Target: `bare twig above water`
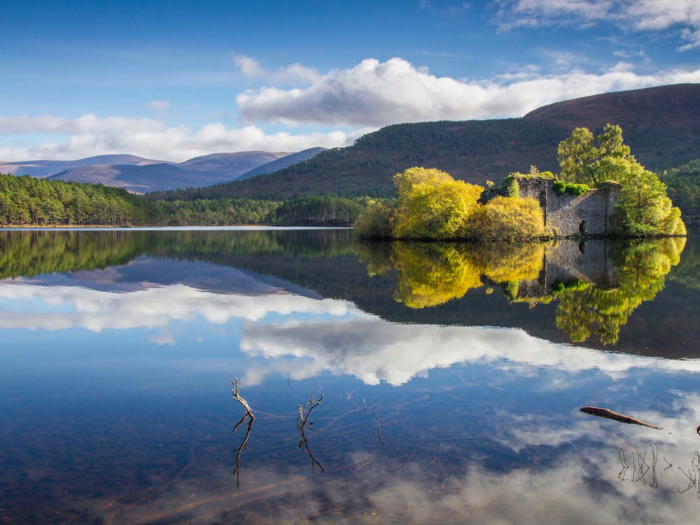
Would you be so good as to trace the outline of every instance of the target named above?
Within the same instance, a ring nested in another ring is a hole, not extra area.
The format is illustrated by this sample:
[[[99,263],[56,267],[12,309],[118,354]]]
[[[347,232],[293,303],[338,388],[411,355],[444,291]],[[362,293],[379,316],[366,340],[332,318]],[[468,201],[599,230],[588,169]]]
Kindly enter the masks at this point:
[[[680,467],[677,468],[679,469],[687,479],[687,485],[685,489],[678,489],[678,493],[684,493],[695,487],[696,489],[696,497],[700,498],[700,454],[696,451],[691,461],[691,466],[686,470]]]
[[[298,413],[297,426],[301,436],[298,448],[304,448],[308,454],[312,461],[312,472],[315,473],[315,467],[317,464],[323,474],[325,471],[321,464],[313,455],[306,437],[305,432],[307,428],[311,428],[314,422],[309,420],[312,411],[321,404],[324,397],[322,393],[316,402],[312,393],[311,399],[303,406],[299,403],[298,408]]]
[[[244,417],[249,417],[254,420],[255,417],[249,405],[246,400],[239,395],[239,389],[238,380],[236,377],[232,382],[233,387],[232,391],[233,399],[237,400],[245,409],[247,413]]]
[[[640,482],[653,488],[658,487],[658,482],[656,472],[656,467],[658,460],[658,446],[654,444],[649,446],[650,457],[647,456],[647,447],[641,452],[635,449],[627,450],[621,446],[619,450],[618,454],[622,469],[618,475],[619,481],[625,481],[629,470],[629,464],[627,460],[627,453],[631,453],[632,469],[632,475],[629,481],[636,482]]]
[[[242,418],[233,428],[232,433],[234,434],[239,426],[247,419],[249,420],[245,436],[241,445],[232,451],[232,452],[236,454],[236,464],[232,473],[236,476],[237,488],[240,488],[240,461],[242,453],[246,446],[247,446],[255,417],[250,407],[245,399],[240,396],[239,391],[238,379],[236,377],[232,382],[233,387],[232,392],[234,399],[243,406],[246,412]]]

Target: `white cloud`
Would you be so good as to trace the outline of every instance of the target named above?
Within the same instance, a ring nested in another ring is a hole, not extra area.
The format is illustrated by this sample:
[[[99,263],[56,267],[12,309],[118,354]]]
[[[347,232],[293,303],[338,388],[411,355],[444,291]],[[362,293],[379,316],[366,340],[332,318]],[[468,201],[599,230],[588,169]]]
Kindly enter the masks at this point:
[[[700,46],[700,3],[696,0],[500,0],[498,17],[500,28],[506,30],[521,26],[532,27],[551,25],[563,25],[584,27],[603,22],[612,22],[628,30],[664,30],[676,28],[680,30],[680,38],[688,42],[678,50],[686,51]]]
[[[316,132],[293,134],[286,132],[268,133],[254,125],[231,129],[220,123],[207,124],[195,131],[183,126],[169,126],[156,119],[133,119],[118,117],[99,118],[92,113],[75,119],[48,116],[32,117],[23,116],[11,117],[0,117],[0,135],[45,134],[68,135],[62,142],[54,136],[37,145],[21,148],[0,146],[0,160],[15,161],[40,159],[67,160],[96,155],[115,153],[128,153],[150,158],[174,161],[183,161],[196,156],[219,152],[233,152],[253,150],[282,151],[297,151],[318,146],[329,148],[345,146],[353,142],[362,132],[349,133],[344,131]]]
[[[250,57],[243,55],[237,55],[233,54],[232,56],[234,63],[241,71],[244,76],[253,77],[262,77],[265,73],[258,61]]]
[[[307,67],[297,63],[281,68],[274,72],[264,69],[256,59],[244,55],[232,54],[233,62],[240,70],[243,75],[250,78],[263,78],[269,82],[276,84],[286,85],[307,84],[318,80],[321,76],[316,69]]]
[[[163,112],[169,109],[171,105],[170,101],[153,100],[146,104],[147,108],[157,112]]]
[[[400,58],[394,58],[384,62],[369,58],[352,68],[332,71],[320,77],[308,87],[283,89],[269,86],[243,92],[236,97],[241,116],[250,121],[262,121],[295,125],[308,123],[339,124],[376,127],[395,123],[408,122],[520,116],[543,105],[563,100],[612,91],[632,89],[682,82],[700,82],[700,70],[677,70],[646,75],[637,74],[628,67],[618,67],[599,73],[590,73],[578,70],[557,74],[535,76],[532,68],[522,70],[526,74],[510,78],[481,81],[467,81],[431,75],[426,68],[419,68]]]
[[[111,153],[127,153],[175,162],[210,153],[253,150],[296,151],[317,146],[329,148],[347,146],[364,133],[385,125],[408,122],[472,119],[521,116],[534,109],[554,102],[607,92],[686,82],[700,82],[700,70],[679,69],[649,74],[638,74],[627,62],[621,62],[609,69],[593,73],[571,67],[572,57],[561,58],[563,67],[545,75],[537,66],[520,67],[507,74],[484,80],[467,80],[431,75],[427,68],[418,67],[399,57],[384,62],[368,59],[349,69],[332,70],[324,75],[296,63],[270,73],[249,56],[233,55],[244,74],[265,81],[267,85],[239,93],[236,99],[240,115],[248,125],[231,128],[215,121],[194,130],[184,126],[169,126],[161,120],[153,118],[98,117],[92,113],[73,119],[54,116],[0,116],[0,135],[10,136],[12,141],[0,146],[0,158],[8,162],[35,159],[65,160]],[[343,130],[296,133],[265,131],[263,123],[293,126],[305,124],[342,127]],[[154,100],[147,105],[160,113],[169,108],[169,102]]]

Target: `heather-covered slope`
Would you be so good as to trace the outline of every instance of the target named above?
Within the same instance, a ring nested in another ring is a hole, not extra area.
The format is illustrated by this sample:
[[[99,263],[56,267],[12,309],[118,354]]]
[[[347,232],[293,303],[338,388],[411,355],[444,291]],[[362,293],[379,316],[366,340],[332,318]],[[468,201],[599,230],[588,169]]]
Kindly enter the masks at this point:
[[[196,191],[197,197],[310,194],[324,192],[358,195],[363,194],[386,195],[393,194],[391,176],[411,166],[436,167],[452,174],[455,178],[482,184],[488,179],[497,180],[514,171],[528,171],[531,163],[543,170],[557,170],[557,145],[576,127],[585,126],[598,131],[608,122],[620,124],[624,130],[625,140],[635,153],[639,161],[649,169],[658,170],[676,166],[700,156],[700,85],[686,84],[598,95],[554,104],[536,110],[522,118],[510,119],[454,122],[448,121],[393,125],[362,137],[351,147],[325,151],[308,160],[271,174]],[[189,198],[188,192],[176,192],[167,198]]]

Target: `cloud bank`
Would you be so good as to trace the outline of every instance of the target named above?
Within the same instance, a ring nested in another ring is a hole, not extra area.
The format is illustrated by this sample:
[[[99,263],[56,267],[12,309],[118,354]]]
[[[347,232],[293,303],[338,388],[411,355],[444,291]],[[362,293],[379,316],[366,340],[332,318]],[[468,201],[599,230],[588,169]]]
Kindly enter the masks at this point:
[[[589,72],[578,69],[546,74],[537,66],[521,67],[511,73],[483,80],[440,77],[401,58],[393,58],[383,62],[371,57],[350,68],[333,70],[323,74],[296,63],[273,72],[262,67],[254,58],[233,54],[233,60],[243,75],[263,83],[262,87],[246,90],[237,95],[236,101],[243,126],[229,127],[217,122],[207,124],[196,130],[183,126],[169,126],[160,119],[148,118],[99,117],[91,113],[71,120],[57,116],[0,116],[0,136],[11,137],[15,145],[0,147],[0,160],[9,161],[40,159],[64,160],[111,153],[128,153],[156,159],[179,161],[216,152],[234,152],[251,150],[296,151],[319,146],[327,148],[348,146],[364,133],[389,124],[426,121],[518,117],[546,104],[601,93],[679,83],[700,83],[700,69],[678,69],[650,74],[637,73],[631,64],[623,62],[600,72]],[[265,125],[281,124],[291,127],[305,125],[318,126],[327,131],[267,132]],[[153,100],[146,107],[160,115],[171,109],[170,102]],[[36,145],[17,147],[17,139],[24,137]],[[639,24],[652,25],[662,23],[653,19],[643,22]],[[46,136],[43,142],[36,143],[38,137]]]
[[[524,70],[526,74],[502,77],[498,79],[481,81],[440,77],[430,74],[427,68],[417,67],[402,58],[393,58],[385,62],[368,58],[352,68],[332,71],[318,78],[305,88],[283,88],[268,86],[243,92],[236,97],[241,116],[249,121],[262,121],[289,125],[318,124],[378,127],[395,123],[444,120],[458,120],[521,116],[534,109],[553,102],[607,92],[686,82],[700,82],[700,68],[693,70],[679,70],[645,75],[634,72],[628,64],[620,64],[599,74],[575,70],[561,74],[541,75],[537,69]]]
[[[329,148],[346,146],[354,141],[362,132],[331,131],[326,133],[316,132],[293,134],[287,132],[267,133],[259,127],[253,125],[237,128],[229,128],[221,123],[210,123],[197,130],[192,130],[184,126],[169,126],[158,120],[148,118],[136,119],[117,117],[101,118],[93,114],[88,114],[75,119],[68,119],[52,116],[30,117],[26,116],[0,117],[0,135],[47,134],[67,135],[63,142],[52,138],[32,147],[22,148],[0,147],[0,161],[16,161],[40,159],[67,160],[111,153],[128,153],[150,158],[181,162],[190,158],[217,152],[233,152],[254,150],[277,151],[297,151],[319,146]]]

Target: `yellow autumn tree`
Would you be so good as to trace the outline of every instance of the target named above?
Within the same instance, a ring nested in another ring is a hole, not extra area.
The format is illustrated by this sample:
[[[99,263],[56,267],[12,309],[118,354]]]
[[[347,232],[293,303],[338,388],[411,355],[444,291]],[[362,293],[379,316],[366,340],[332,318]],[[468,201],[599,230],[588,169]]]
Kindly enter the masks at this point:
[[[478,200],[483,191],[482,187],[455,180],[448,174],[440,170],[415,167],[396,175],[394,181],[398,191],[398,204],[394,217],[394,236],[399,239],[426,239],[443,240],[461,238],[470,216],[478,207]]]

